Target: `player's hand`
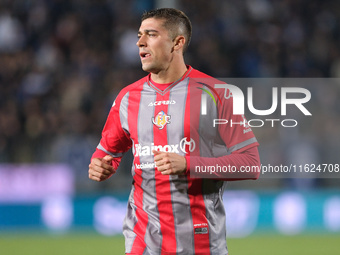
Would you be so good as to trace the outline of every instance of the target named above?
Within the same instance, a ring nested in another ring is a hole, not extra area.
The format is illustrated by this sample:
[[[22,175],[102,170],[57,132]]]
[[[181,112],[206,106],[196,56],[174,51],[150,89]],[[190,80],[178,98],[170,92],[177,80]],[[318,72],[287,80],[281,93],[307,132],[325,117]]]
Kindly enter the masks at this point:
[[[162,152],[153,150],[154,156],[154,160],[158,171],[159,171],[164,175],[180,175],[185,173],[187,166],[185,157],[175,153],[166,152]]]
[[[92,159],[90,164],[89,165],[89,178],[96,181],[103,181],[111,177],[116,171],[113,167],[111,163],[112,163],[113,157],[109,155],[107,155],[103,158],[94,158]]]

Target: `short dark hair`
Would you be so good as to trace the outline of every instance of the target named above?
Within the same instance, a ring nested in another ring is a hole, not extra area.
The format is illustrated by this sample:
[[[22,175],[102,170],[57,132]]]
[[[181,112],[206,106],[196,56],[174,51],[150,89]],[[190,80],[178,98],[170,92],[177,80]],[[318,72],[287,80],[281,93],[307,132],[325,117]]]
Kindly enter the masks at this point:
[[[184,12],[181,11],[173,8],[162,8],[153,10],[145,12],[144,12],[141,18],[141,22],[142,21],[149,18],[163,19],[165,20],[163,26],[168,30],[170,35],[173,39],[177,36],[179,35],[183,35],[185,37],[186,41],[183,48],[183,52],[187,49],[191,39],[192,33],[192,27],[191,23],[189,19]]]

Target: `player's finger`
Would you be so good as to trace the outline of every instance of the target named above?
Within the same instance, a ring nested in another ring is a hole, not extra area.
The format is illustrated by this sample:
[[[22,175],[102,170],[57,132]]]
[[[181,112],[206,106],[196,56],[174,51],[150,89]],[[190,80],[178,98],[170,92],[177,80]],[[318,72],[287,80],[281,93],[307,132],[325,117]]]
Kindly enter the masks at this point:
[[[93,169],[94,171],[98,171],[100,172],[105,170],[109,170],[111,166],[106,163],[101,161],[100,162],[96,161],[94,161],[90,163],[89,168],[89,169]]]
[[[162,173],[160,174],[164,175],[168,175],[172,174],[172,170],[170,169],[168,169],[160,172]]]
[[[158,167],[157,165],[157,170],[161,172],[163,172],[171,169],[171,164],[169,163],[165,164],[164,164]]]
[[[105,180],[108,179],[108,176],[99,176],[101,177],[93,175],[89,175],[89,178],[92,180],[100,182]]]
[[[155,161],[156,168],[157,167],[159,168],[165,165],[167,163],[162,159]]]
[[[113,167],[110,165],[100,160],[101,161],[91,161],[91,163],[89,165],[90,170],[91,168],[96,171],[101,171],[106,170],[110,171]]]
[[[159,161],[155,161],[155,165],[156,167],[160,167],[165,164],[164,163],[162,160],[157,160]]]
[[[171,162],[171,158],[170,160],[171,155],[168,153],[166,153],[162,152],[164,153],[159,154],[154,157],[154,161],[157,162],[162,163],[163,161],[163,165],[165,163]]]
[[[162,153],[162,151],[154,150],[152,150],[152,152],[154,155],[158,155]]]
[[[103,160],[107,163],[111,165],[111,163],[114,158],[110,155],[105,155],[107,156],[104,156]]]
[[[110,170],[95,166],[94,167],[90,167],[89,169],[89,173],[90,172],[93,174],[97,174],[108,175],[112,173],[114,171],[110,171]]]
[[[93,158],[91,161],[90,165],[94,165],[92,166],[96,165],[100,166],[102,162],[103,161],[99,158]]]
[[[164,156],[164,152],[161,152],[159,151],[154,150],[152,151],[154,155],[154,160],[157,161],[162,160]]]
[[[111,171],[112,171],[112,165],[107,163],[106,161],[99,159],[95,160],[95,159],[90,163],[89,167],[95,169],[99,170],[100,171],[101,169],[105,169]]]
[[[89,179],[96,181],[101,181],[100,177],[94,175],[90,173],[89,174]]]
[[[106,172],[101,172],[89,170],[89,176],[90,178],[98,181],[99,179],[99,181],[107,179],[112,173],[105,171]]]

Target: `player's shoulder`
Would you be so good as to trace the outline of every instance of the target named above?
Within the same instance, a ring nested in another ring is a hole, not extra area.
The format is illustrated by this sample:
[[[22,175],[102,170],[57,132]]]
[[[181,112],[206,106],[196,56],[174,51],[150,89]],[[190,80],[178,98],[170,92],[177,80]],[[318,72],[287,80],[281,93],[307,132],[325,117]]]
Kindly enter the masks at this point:
[[[147,81],[147,77],[148,76],[144,77],[131,84],[128,85],[121,90],[118,94],[113,104],[114,105],[120,105],[121,101],[129,94],[131,95],[132,94],[138,90],[141,90],[143,86],[143,84]]]
[[[213,77],[196,69],[191,67],[190,66],[191,70],[189,76],[191,78],[213,78]]]
[[[118,98],[122,98],[128,94],[129,92],[132,93],[138,90],[141,90],[145,82],[147,82],[147,76],[144,77],[124,87],[119,93],[117,97]]]
[[[222,83],[222,81],[221,81],[216,78],[212,76],[202,72],[196,69],[192,68],[192,69],[189,75],[190,78],[197,80],[201,79],[202,81],[206,81],[206,83]]]
[[[133,83],[128,85],[121,90],[121,93],[125,94],[129,92],[137,90],[141,90],[145,82],[147,82],[147,76],[144,77],[138,80]]]

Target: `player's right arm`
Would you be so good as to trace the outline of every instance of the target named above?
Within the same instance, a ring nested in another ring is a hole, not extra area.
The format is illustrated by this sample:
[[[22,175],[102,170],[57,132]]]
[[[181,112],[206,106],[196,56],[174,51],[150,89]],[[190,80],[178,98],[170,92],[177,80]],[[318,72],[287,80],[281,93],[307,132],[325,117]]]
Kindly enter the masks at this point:
[[[127,106],[121,103],[123,96],[124,98],[124,93],[120,92],[111,108],[111,109],[102,132],[102,136],[100,141],[96,149],[92,156],[91,161],[89,165],[89,178],[96,181],[103,181],[111,177],[116,171],[123,155],[126,152],[131,148],[132,144],[128,131],[127,133],[122,126],[121,118],[128,115],[123,112],[127,110]],[[121,111],[124,113],[121,116]]]

